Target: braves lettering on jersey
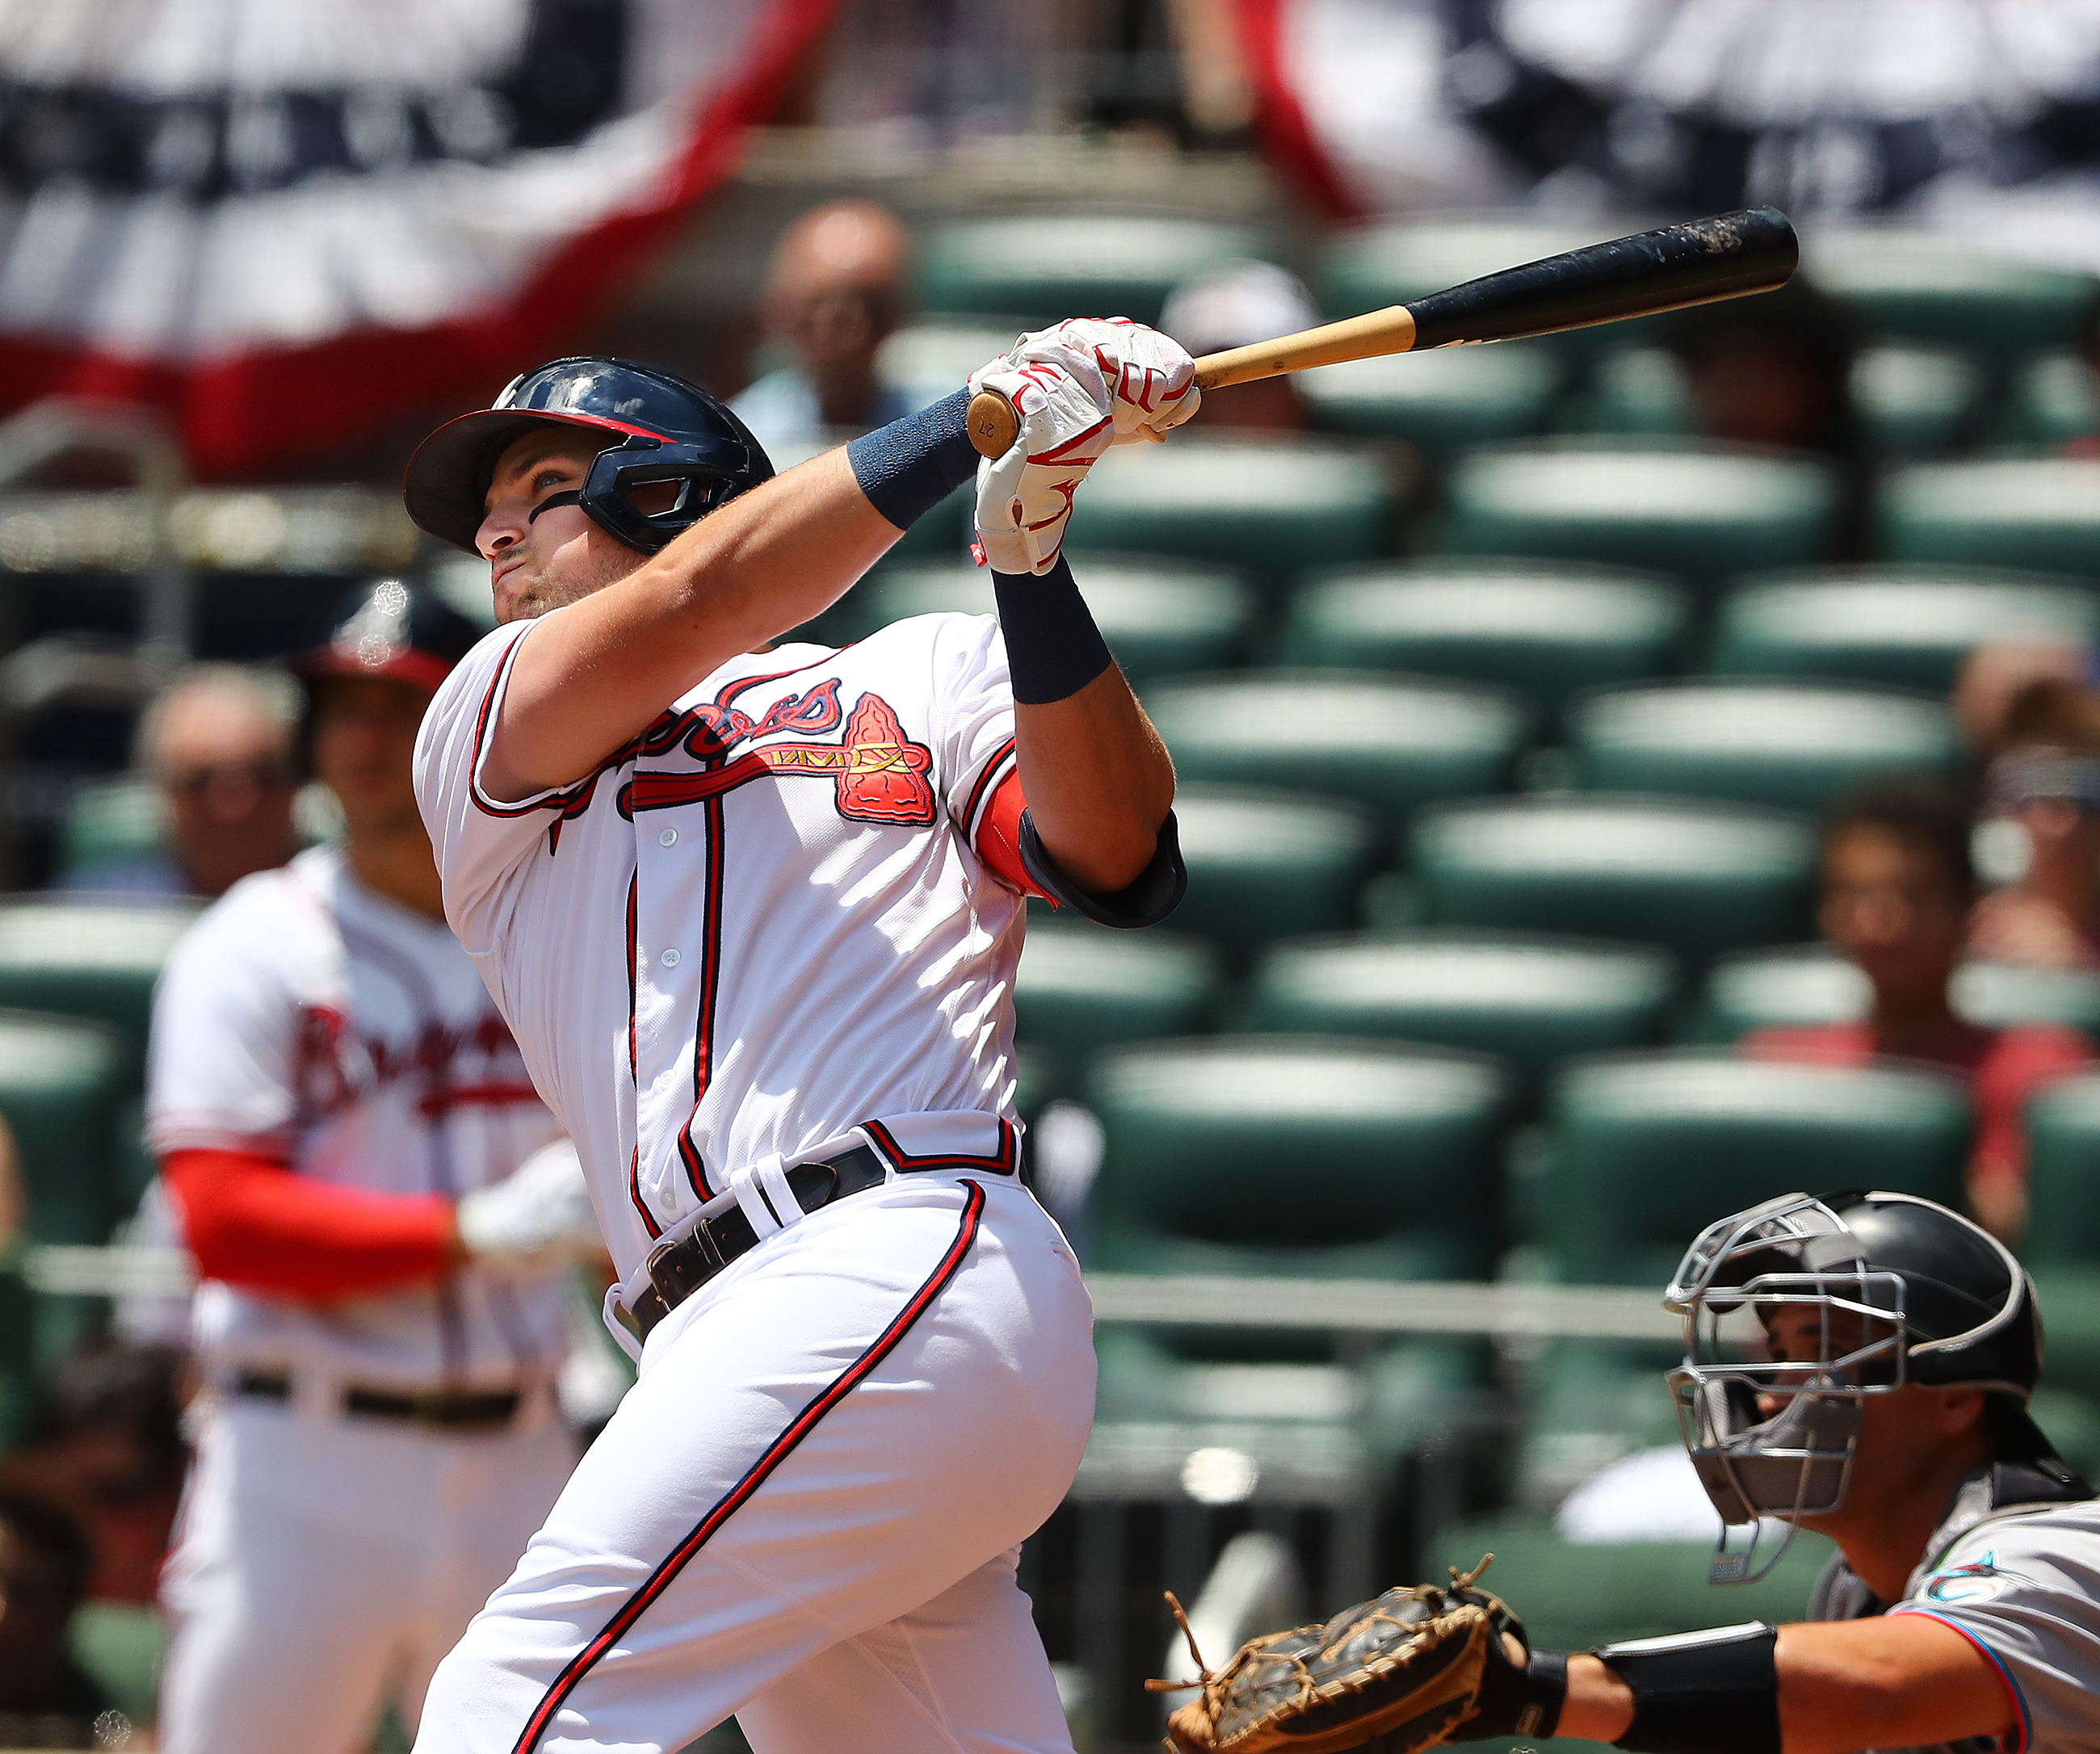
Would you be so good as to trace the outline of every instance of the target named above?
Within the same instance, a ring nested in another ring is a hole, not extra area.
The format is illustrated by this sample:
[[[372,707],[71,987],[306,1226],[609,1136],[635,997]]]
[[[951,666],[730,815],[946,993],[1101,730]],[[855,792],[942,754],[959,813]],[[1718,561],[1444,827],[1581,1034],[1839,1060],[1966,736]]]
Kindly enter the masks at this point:
[[[840,651],[804,644],[735,659],[708,676],[586,780],[516,802],[491,798],[479,778],[523,623],[492,633],[454,670],[425,721],[417,753],[418,794],[443,875],[448,915],[518,1036],[533,1075],[576,1139],[616,1265],[630,1280],[651,1242],[769,1156],[808,1153],[859,1128],[899,1166],[1013,1167],[1017,1154],[1010,991],[1025,919],[1022,897],[989,874],[973,844],[996,787],[1014,770],[1014,729],[1003,642],[992,618],[945,615],[912,618]]]
[[[245,879],[203,915],[174,954],[155,997],[147,1132],[156,1155],[200,1149],[249,1152],[283,1161],[295,1174],[346,1188],[456,1197],[502,1179],[559,1131],[474,967],[445,928],[364,889],[333,849],[312,849],[284,868]],[[218,1367],[306,1369],[360,1385],[520,1385],[552,1381],[569,1346],[560,1270],[466,1267],[438,1280],[315,1304],[216,1283],[199,1292],[195,1327],[207,1361]]]

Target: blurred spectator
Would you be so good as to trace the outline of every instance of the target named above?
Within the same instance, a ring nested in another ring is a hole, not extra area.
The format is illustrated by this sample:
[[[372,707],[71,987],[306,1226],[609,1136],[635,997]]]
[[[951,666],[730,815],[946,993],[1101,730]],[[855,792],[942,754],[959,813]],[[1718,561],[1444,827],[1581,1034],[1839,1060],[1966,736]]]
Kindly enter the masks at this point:
[[[1260,342],[1318,324],[1321,319],[1309,293],[1297,278],[1278,266],[1243,260],[1203,271],[1177,285],[1163,306],[1159,327],[1196,356]],[[1304,407],[1292,377],[1282,376],[1206,390],[1193,422],[1213,427],[1267,432],[1300,430],[1308,425]]]
[[[1970,756],[1979,767],[1994,759],[2006,746],[2009,717],[2013,704],[2031,685],[2049,680],[2076,685],[2088,676],[2089,654],[2076,646],[2009,641],[1977,647],[1966,654],[1952,689],[1952,705]]]
[[[2050,678],[2030,683],[2014,699],[2005,716],[2005,747],[1987,770],[1988,805],[1996,814],[2018,825],[2026,847],[2023,875],[1979,901],[1970,923],[1969,951],[1984,959],[2042,967],[2100,968],[2100,906],[2096,906],[2096,881],[2100,881],[2100,696],[2076,682]]]
[[[152,1606],[188,1464],[190,1449],[181,1429],[186,1357],[177,1349],[104,1342],[66,1360],[44,1391],[32,1421],[27,1448],[29,1457],[66,1484],[86,1522],[93,1550],[93,1564],[83,1589],[88,1599]]]
[[[1958,1074],[1968,1086],[1975,1109],[1974,1140],[1966,1179],[1970,1204],[1979,1221],[2004,1239],[2016,1237],[2024,1221],[2026,1152],[2021,1117],[2025,1101],[2042,1082],[2088,1063],[2091,1048],[2076,1031],[2039,1025],[1989,1030],[1957,1016],[1949,1003],[1949,983],[1961,954],[1974,888],[1968,818],[1949,795],[1928,786],[1889,785],[1863,791],[1834,813],[1824,831],[1820,929],[1866,976],[1873,992],[1871,1012],[1860,1022],[1760,1029],[1745,1040],[1745,1052],[1774,1059],[1851,1065],[1882,1056],[1915,1060]]]
[[[73,1658],[68,1644],[69,1624],[82,1598],[92,1559],[88,1536],[63,1503],[36,1476],[17,1466],[0,1475],[0,1747],[86,1747],[93,1745],[93,1722],[107,1703],[95,1683]]]
[[[785,231],[774,252],[763,296],[763,318],[769,337],[792,355],[792,363],[758,378],[730,403],[767,450],[822,440],[835,433],[864,431],[913,412],[906,397],[876,376],[878,349],[900,324],[905,311],[909,236],[894,214],[867,201],[841,200],[823,204],[803,214]]]
[[[299,848],[293,809],[298,787],[296,695],[286,680],[267,670],[225,663],[205,663],[188,669],[148,707],[139,727],[135,765],[154,781],[163,802],[164,849],[148,857],[104,861],[69,873],[58,886],[69,893],[216,898],[243,876],[283,864]]]

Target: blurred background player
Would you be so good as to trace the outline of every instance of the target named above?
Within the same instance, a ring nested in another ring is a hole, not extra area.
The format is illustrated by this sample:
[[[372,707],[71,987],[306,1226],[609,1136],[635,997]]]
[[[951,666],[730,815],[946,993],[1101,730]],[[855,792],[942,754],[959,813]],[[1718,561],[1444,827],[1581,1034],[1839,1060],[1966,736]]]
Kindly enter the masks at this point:
[[[299,848],[293,810],[298,786],[296,691],[280,673],[253,667],[216,663],[196,665],[183,672],[146,708],[138,730],[135,765],[152,780],[162,805],[164,846],[149,857],[108,860],[70,872],[59,887],[70,892],[126,896],[216,898],[245,875],[283,865]]]
[[[1878,1056],[1912,1060],[1957,1073],[1969,1088],[1977,1117],[1966,1187],[1972,1210],[1996,1235],[2016,1237],[2024,1221],[2026,1148],[2021,1115],[2026,1101],[2045,1082],[2085,1066],[2092,1056],[2084,1038],[2073,1031],[2040,1023],[1994,1030],[1969,1022],[1952,1009],[1948,985],[1962,953],[1975,888],[1968,816],[1949,795],[1926,786],[1890,786],[1862,792],[1831,814],[1823,835],[1819,923],[1823,934],[1866,976],[1873,993],[1870,1013],[1859,1022],[1766,1028],[1746,1038],[1745,1051],[1772,1058],[1853,1065]]]
[[[889,210],[863,200],[827,201],[804,214],[785,231],[774,249],[762,297],[762,318],[768,338],[789,360],[743,390],[730,405],[767,450],[786,449],[871,430],[912,412],[909,399],[877,376],[880,345],[896,329],[907,311],[910,238],[902,222]]]
[[[599,1246],[573,1152],[536,1095],[476,972],[439,917],[436,871],[409,786],[410,750],[427,700],[475,637],[470,624],[434,599],[390,579],[352,593],[325,641],[302,658],[314,769],[342,805],[347,838],[238,884],[179,945],[156,996],[148,1132],[201,1279],[195,1322],[205,1396],[196,1462],[162,1594],[174,1624],[161,1697],[160,1747],[179,1753],[351,1749],[389,1697],[412,1725],[430,1672],[536,1528],[576,1459],[553,1390],[567,1343],[564,1268]]]

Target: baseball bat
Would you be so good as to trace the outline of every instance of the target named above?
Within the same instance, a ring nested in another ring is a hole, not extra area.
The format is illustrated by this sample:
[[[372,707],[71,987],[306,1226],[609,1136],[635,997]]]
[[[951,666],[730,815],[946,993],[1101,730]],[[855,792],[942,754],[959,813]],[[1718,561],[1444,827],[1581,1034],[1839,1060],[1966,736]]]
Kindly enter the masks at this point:
[[[1533,337],[1771,290],[1785,284],[1798,265],[1798,242],[1788,218],[1773,208],[1760,208],[1686,223],[1584,247],[1495,273],[1398,305],[1260,343],[1207,355],[1196,361],[1195,382],[1207,390],[1345,361],[1454,346]],[[1018,438],[1019,421],[1009,401],[998,391],[984,390],[970,399],[967,425],[975,449],[989,458],[1003,455]]]

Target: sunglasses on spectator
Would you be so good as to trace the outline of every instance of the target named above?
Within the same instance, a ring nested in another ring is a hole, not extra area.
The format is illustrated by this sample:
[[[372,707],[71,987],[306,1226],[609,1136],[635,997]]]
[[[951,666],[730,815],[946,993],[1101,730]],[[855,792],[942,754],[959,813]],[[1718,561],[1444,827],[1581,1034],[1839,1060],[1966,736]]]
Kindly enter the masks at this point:
[[[175,770],[165,775],[162,782],[169,791],[184,796],[199,795],[217,786],[248,785],[263,789],[290,787],[295,780],[290,764],[274,759],[218,763]]]

